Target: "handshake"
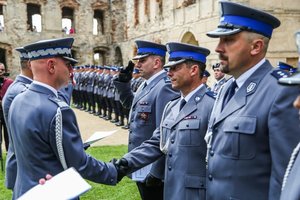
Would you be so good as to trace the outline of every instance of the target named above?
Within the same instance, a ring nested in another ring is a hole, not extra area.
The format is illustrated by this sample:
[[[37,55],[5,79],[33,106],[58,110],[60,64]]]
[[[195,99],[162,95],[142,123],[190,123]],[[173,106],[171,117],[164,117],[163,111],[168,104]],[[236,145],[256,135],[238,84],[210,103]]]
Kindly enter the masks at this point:
[[[128,165],[128,161],[124,158],[119,159],[113,158],[110,162],[114,165],[117,171],[117,181],[120,182],[124,176],[125,176],[129,173],[129,169],[130,169]]]
[[[110,162],[113,163],[117,171],[117,181],[120,182],[123,178],[125,176],[129,173],[131,172],[128,161],[124,158],[118,159],[113,158]],[[149,173],[145,179],[145,182],[146,186],[150,187],[153,186],[161,186],[162,184],[162,180],[158,178],[157,178],[150,173]]]

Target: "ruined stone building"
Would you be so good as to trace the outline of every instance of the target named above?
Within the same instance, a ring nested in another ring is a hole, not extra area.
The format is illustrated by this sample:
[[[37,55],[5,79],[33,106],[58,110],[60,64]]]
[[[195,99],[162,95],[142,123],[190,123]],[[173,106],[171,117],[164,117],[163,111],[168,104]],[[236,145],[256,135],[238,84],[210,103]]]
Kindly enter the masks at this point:
[[[205,33],[215,28],[219,21],[219,6],[217,0],[0,0],[0,20],[3,30],[0,29],[0,61],[5,63],[13,77],[18,73],[19,59],[15,48],[38,40],[63,37],[75,37],[73,53],[74,57],[79,60],[79,65],[88,64],[105,65],[124,65],[136,54],[135,39],[141,39],[159,42],[164,44],[171,41],[184,42],[198,45],[211,49],[211,54],[208,58],[208,66],[216,62],[218,57],[214,50],[219,40],[207,37]],[[234,0],[272,13],[281,20],[282,25],[274,31],[267,56],[274,65],[279,61],[284,61],[296,66],[298,57],[293,34],[300,29],[300,0]]]

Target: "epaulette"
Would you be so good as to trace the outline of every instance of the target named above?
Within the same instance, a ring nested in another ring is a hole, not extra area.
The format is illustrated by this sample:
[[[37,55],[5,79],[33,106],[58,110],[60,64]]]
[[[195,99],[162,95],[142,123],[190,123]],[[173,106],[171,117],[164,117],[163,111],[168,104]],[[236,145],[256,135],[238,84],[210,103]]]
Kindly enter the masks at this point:
[[[166,83],[171,83],[171,81],[169,77],[168,76],[164,77],[165,84]]]
[[[61,108],[65,107],[69,107],[69,105],[64,101],[60,99],[55,96],[49,96],[49,100],[50,100],[56,104]]]
[[[216,93],[212,91],[207,91],[205,94],[214,99],[216,99],[217,93]]]
[[[277,79],[277,80],[281,78],[285,78],[290,76],[290,73],[281,69],[276,69],[272,71],[271,74],[271,75]]]

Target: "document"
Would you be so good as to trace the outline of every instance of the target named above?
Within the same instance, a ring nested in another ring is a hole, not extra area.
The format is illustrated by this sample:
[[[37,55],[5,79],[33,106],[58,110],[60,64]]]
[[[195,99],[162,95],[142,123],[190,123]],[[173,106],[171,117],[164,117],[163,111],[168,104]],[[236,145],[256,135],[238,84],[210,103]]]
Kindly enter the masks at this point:
[[[143,182],[148,174],[149,174],[150,170],[151,170],[152,164],[150,164],[132,173],[132,180],[137,181]]]
[[[114,131],[100,131],[96,132],[89,138],[84,142],[84,145],[89,145],[98,141],[113,134],[114,133],[118,131],[116,130],[112,130]]]
[[[48,179],[44,185],[42,185],[38,184],[23,195],[17,200],[37,200],[41,199],[46,200],[65,200],[75,198],[91,189],[91,185],[88,184],[80,175],[74,168],[70,168],[52,177],[49,181]]]

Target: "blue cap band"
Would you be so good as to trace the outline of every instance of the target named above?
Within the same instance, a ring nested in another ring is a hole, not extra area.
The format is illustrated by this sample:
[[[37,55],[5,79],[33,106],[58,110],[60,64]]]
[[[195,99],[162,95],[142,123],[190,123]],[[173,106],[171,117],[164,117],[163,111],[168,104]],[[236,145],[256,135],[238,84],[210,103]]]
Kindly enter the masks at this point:
[[[273,30],[273,27],[269,24],[265,23],[261,21],[257,21],[257,20],[245,17],[233,15],[225,15],[221,17],[221,24],[226,23],[228,23],[236,25],[248,27],[255,31],[256,32],[260,33],[270,38],[272,34]]]
[[[137,53],[138,55],[143,54],[150,54],[159,55],[163,57],[165,57],[166,53],[166,51],[161,49],[155,48],[139,48]]]
[[[206,63],[206,56],[203,54],[197,53],[190,51],[176,51],[174,52],[170,52],[170,55],[169,60],[175,59],[176,58],[185,59],[189,59],[200,62],[205,63]]]

